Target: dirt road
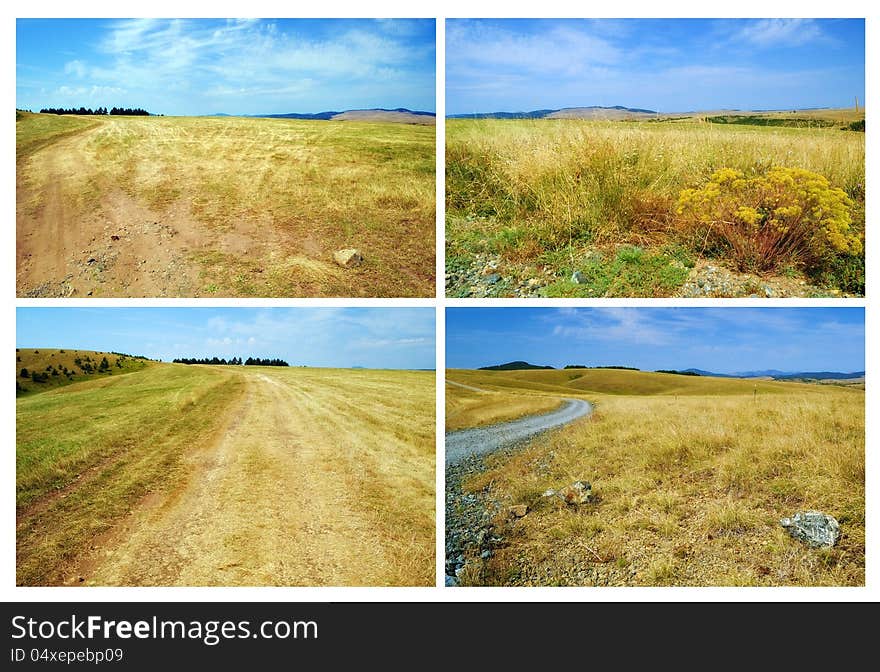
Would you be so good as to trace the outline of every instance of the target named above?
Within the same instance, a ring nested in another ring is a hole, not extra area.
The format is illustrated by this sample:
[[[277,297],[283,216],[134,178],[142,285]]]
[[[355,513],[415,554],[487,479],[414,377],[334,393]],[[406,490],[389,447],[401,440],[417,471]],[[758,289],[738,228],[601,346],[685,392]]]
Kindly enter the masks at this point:
[[[70,584],[195,586],[204,585],[387,585],[394,582],[402,558],[395,556],[406,549],[384,540],[376,518],[390,514],[370,505],[370,494],[360,478],[380,477],[364,442],[373,440],[350,431],[356,414],[341,415],[340,406],[350,403],[339,390],[318,389],[307,383],[297,384],[283,373],[231,372],[246,379],[246,391],[240,406],[232,412],[226,433],[216,444],[186,456],[190,478],[179,491],[147,499],[84,558],[68,578]],[[404,462],[410,457],[405,442],[376,431],[376,439]]]
[[[486,427],[480,427],[447,433],[445,443],[446,465],[456,464],[469,455],[485,455],[505,445],[521,441],[548,430],[571,422],[590,413],[593,407],[586,401],[575,399],[564,399],[565,403],[561,408],[547,413],[529,416],[512,421],[501,423]]]

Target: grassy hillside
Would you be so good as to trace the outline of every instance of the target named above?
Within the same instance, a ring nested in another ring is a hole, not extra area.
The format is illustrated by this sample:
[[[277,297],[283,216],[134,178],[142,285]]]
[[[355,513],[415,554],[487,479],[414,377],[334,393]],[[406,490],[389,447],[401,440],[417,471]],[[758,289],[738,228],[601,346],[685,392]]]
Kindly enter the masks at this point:
[[[41,283],[61,283],[66,277],[81,295],[108,296],[428,296],[434,293],[435,175],[435,128],[424,125],[225,117],[103,117],[73,118],[26,114],[16,124],[21,156],[39,143],[45,146],[20,162],[17,176],[20,193],[17,217],[20,237],[19,288],[24,293],[37,291]],[[342,270],[333,261],[334,251],[358,247],[366,261],[358,269]],[[55,125],[93,124],[89,134],[56,141]],[[65,247],[58,253],[67,263],[57,269],[48,264],[50,242]],[[70,224],[51,241],[53,223],[60,219]],[[38,290],[50,295],[64,290],[53,287]]]
[[[865,223],[865,133],[839,129],[845,120],[832,118],[827,129],[707,123],[695,117],[675,121],[495,120],[448,120],[446,148],[447,267],[457,271],[477,255],[500,256],[499,274],[508,275],[522,265],[538,270],[529,277],[540,277],[542,268],[549,267],[560,281],[545,288],[547,296],[667,296],[675,293],[698,261],[712,259],[740,271],[745,262],[729,247],[694,234],[691,223],[678,209],[683,190],[703,187],[721,168],[741,171],[747,176],[764,176],[772,166],[809,170],[827,179],[831,187],[841,189],[852,202],[848,209],[850,234],[863,238]],[[817,264],[792,255],[772,269],[755,271],[765,275],[788,274],[855,293],[864,292],[864,254],[840,252]],[[576,285],[567,281],[576,270],[587,280]],[[779,121],[779,114],[765,117]]]
[[[596,407],[592,417],[535,439],[524,451],[487,457],[485,470],[465,479],[464,490],[496,502],[502,512],[494,519],[495,533],[504,538],[484,563],[473,557],[462,582],[480,585],[864,585],[865,535],[865,412],[863,390],[833,386],[766,382],[754,382],[731,379],[709,379],[600,369],[568,384],[563,378],[570,372],[528,372],[528,377],[516,381],[512,373],[492,374],[496,387],[543,395],[577,386]],[[842,537],[835,548],[815,551],[788,537],[777,521],[805,508],[833,514],[841,523]],[[557,489],[578,479],[591,481],[596,502],[576,509],[540,496],[548,488]],[[449,371],[450,379],[487,384],[486,373]],[[512,520],[503,516],[507,506],[523,503],[531,508],[526,517]]]
[[[690,376],[618,369],[586,369],[523,371],[454,370],[446,372],[450,380],[481,388],[514,391],[527,391],[535,393],[567,396],[614,395],[718,395],[745,394],[779,394],[790,393],[794,385],[810,393],[812,386],[803,383],[783,382],[763,380]]]
[[[184,454],[208,443],[225,422],[224,412],[241,393],[242,384],[224,371],[206,367],[152,365],[135,374],[91,380],[17,400],[16,429],[17,583],[30,585],[58,581],[58,570],[82,551],[99,535],[106,532],[147,493],[175,488],[186,475],[181,463]]]
[[[21,161],[37,150],[64,137],[72,135],[94,126],[96,122],[88,117],[35,114],[20,111],[16,111],[16,161]]]
[[[530,392],[522,394],[493,391],[478,391],[459,388],[447,383],[446,394],[445,427],[447,432],[510,421],[528,415],[552,411],[560,406],[561,402],[558,398],[539,396]]]
[[[120,353],[57,349],[38,349],[16,348],[16,395],[19,396],[41,392],[77,382],[138,371],[150,365],[150,361],[140,357]]]

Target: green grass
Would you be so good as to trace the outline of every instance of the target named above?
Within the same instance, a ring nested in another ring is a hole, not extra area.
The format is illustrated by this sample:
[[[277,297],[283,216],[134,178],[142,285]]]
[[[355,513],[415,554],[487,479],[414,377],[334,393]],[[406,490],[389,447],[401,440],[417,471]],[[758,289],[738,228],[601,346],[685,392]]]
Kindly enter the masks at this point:
[[[156,489],[173,487],[182,474],[178,464],[184,452],[209,442],[227,418],[226,408],[237,398],[242,384],[234,377],[218,369],[155,364],[133,374],[88,381],[18,399],[16,417],[16,506],[19,513],[30,512],[20,520],[17,532],[17,584],[54,584],[61,578],[53,573],[87,547],[89,542],[112,526],[139,498]]]
[[[601,254],[593,254],[583,259],[578,265],[562,265],[563,279],[548,285],[543,292],[547,297],[579,297],[632,296],[643,297],[666,296],[680,286],[687,279],[688,271],[684,265],[663,253],[651,253],[637,247],[624,247],[609,259]],[[581,283],[570,280],[575,270],[581,274]]]
[[[44,146],[61,139],[70,136],[97,125],[98,122],[90,117],[68,116],[38,114],[16,111],[16,159],[20,161]]]
[[[16,376],[16,397],[35,394],[83,381],[122,375],[142,370],[152,363],[140,357],[106,352],[64,349],[47,349],[17,348],[15,372]],[[100,364],[106,358],[108,366],[102,369]],[[34,373],[39,374],[39,380],[35,382]],[[27,377],[22,375],[23,370],[27,370]]]
[[[811,118],[789,117],[778,117],[747,115],[722,115],[705,117],[708,123],[723,124],[801,128],[820,128],[839,127],[838,123],[830,120]]]

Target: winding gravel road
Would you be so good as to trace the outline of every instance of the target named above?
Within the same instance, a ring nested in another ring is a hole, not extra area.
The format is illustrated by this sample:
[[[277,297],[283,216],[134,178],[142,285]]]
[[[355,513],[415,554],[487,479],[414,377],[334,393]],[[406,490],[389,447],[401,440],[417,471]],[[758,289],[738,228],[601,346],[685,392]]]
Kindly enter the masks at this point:
[[[530,438],[547,430],[567,424],[592,412],[592,405],[585,401],[576,399],[564,399],[565,403],[561,408],[544,414],[532,415],[516,420],[485,427],[481,427],[447,433],[445,440],[446,464],[453,465],[470,455],[484,455],[494,451],[503,446]]]

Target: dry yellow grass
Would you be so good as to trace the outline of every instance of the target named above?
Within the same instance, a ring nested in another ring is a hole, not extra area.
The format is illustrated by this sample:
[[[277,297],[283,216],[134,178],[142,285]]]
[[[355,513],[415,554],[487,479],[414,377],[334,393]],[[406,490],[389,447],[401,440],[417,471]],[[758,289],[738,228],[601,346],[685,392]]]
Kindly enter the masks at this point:
[[[434,291],[435,176],[434,127],[403,124],[240,118],[93,117],[91,128],[31,153],[19,166],[20,201],[18,213],[19,235],[49,236],[41,217],[65,218],[69,229],[82,230],[82,239],[58,239],[62,256],[75,257],[87,244],[102,267],[116,266],[120,277],[101,267],[104,282],[86,283],[69,260],[57,260],[58,269],[38,266],[51,251],[33,242],[19,262],[19,291],[25,293],[39,283],[58,282],[73,271],[78,291],[110,296],[166,293],[187,296],[430,296]],[[181,266],[173,279],[142,278],[153,270],[151,255],[141,256],[136,266],[121,274],[124,257],[116,248],[163,246],[176,252],[175,258],[156,260]],[[358,247],[367,259],[363,267],[345,273],[333,263],[332,252],[346,247]],[[39,122],[44,115],[23,115],[18,127]],[[120,236],[116,246],[103,250],[111,235]]]
[[[478,392],[447,384],[446,397],[445,427],[447,432],[473,427],[489,425],[514,420],[527,415],[549,412],[559,407],[561,402],[558,398],[538,396],[534,394],[508,394],[501,392]]]
[[[18,483],[20,499],[17,526],[18,584],[29,585],[434,585],[434,374],[427,372],[156,365],[134,374],[80,383],[18,401]]]
[[[752,175],[776,166],[806,169],[826,177],[833,187],[842,188],[855,203],[851,213],[855,233],[864,233],[865,173],[865,134],[836,128],[791,128],[702,123],[693,119],[667,122],[629,121],[452,119],[447,121],[446,152],[447,263],[462,265],[477,253],[500,255],[506,262],[546,265],[571,275],[574,269],[584,270],[587,254],[598,250],[608,254],[624,245],[636,245],[665,256],[659,269],[647,266],[643,272],[656,282],[664,268],[675,260],[688,263],[708,252],[678,229],[674,206],[682,190],[703,185],[716,170],[729,167]],[[645,279],[632,279],[614,295],[669,295],[684,279],[663,281],[663,292]],[[827,280],[842,285],[859,284],[841,276]],[[839,275],[845,272],[831,267],[826,272]],[[803,269],[818,274],[822,269]]]
[[[717,384],[734,383],[729,394],[591,395],[597,409],[592,417],[535,440],[528,448],[509,457],[498,455],[486,459],[488,470],[467,480],[463,486],[474,493],[486,488],[503,506],[526,502],[532,509],[527,516],[513,522],[498,518],[505,542],[479,570],[471,569],[465,580],[470,583],[500,585],[864,585],[865,536],[864,392],[857,389],[786,383],[774,394],[759,392],[757,396],[736,389],[736,381],[719,380]],[[788,537],[778,520],[806,508],[833,514],[841,522],[842,538],[833,549],[813,550]],[[540,494],[581,479],[592,481],[596,502],[577,509]]]

